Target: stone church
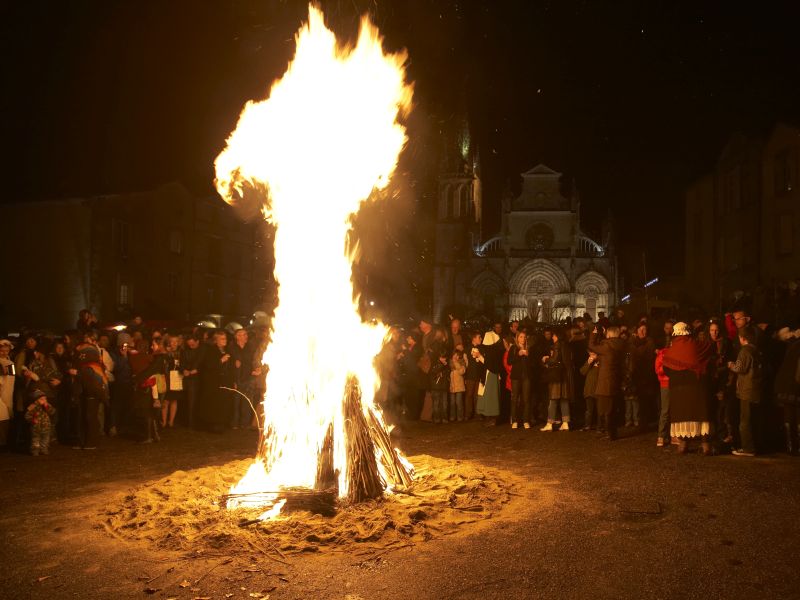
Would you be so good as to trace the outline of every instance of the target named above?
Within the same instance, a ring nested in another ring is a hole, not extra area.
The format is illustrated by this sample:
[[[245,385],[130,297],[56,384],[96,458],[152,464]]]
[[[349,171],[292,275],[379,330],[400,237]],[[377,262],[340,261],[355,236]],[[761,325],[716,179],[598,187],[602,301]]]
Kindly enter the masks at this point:
[[[561,174],[540,163],[523,174],[521,193],[514,198],[510,193],[503,199],[500,230],[485,236],[482,209],[481,182],[475,169],[465,168],[461,173],[440,176],[436,233],[436,254],[434,272],[434,319],[446,319],[447,313],[457,313],[469,317],[484,315],[508,320],[529,318],[536,322],[549,323],[588,313],[595,319],[601,310],[608,314],[616,301],[616,265],[610,227],[604,227],[602,241],[597,241],[584,234],[580,225],[580,206],[576,193],[564,191]]]

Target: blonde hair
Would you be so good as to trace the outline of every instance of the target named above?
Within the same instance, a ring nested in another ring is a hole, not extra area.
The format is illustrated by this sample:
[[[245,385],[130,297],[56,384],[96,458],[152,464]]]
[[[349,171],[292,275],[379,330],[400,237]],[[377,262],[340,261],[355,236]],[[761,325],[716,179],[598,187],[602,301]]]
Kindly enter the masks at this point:
[[[621,331],[619,327],[615,326],[611,326],[607,328],[606,333],[606,338],[608,339],[615,338],[619,338]]]

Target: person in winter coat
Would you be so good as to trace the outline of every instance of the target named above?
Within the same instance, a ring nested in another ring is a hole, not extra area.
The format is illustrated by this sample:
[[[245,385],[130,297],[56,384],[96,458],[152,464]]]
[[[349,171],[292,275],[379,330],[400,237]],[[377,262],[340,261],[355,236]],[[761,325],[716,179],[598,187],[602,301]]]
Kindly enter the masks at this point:
[[[800,456],[800,423],[798,416],[800,405],[800,329],[793,331],[786,327],[778,331],[778,339],[786,344],[786,350],[774,382],[774,390],[777,404],[783,408],[783,415],[786,450],[792,456]]]
[[[485,333],[478,358],[484,365],[486,369],[483,382],[478,391],[477,413],[485,417],[497,417],[500,413],[500,372],[503,367],[502,363],[504,351],[504,345],[499,335],[495,331],[491,330]],[[497,424],[495,420],[489,420],[486,425]]]
[[[712,398],[716,405],[717,438],[724,443],[732,443],[734,439],[734,432],[735,418],[734,406],[736,402],[734,385],[735,377],[728,369],[727,365],[734,357],[732,343],[724,333],[722,324],[717,321],[712,321],[708,328],[709,339],[714,346],[714,355],[710,369]]]
[[[659,416],[657,434],[657,447],[663,447],[672,439],[670,435],[669,384],[669,378],[665,372],[663,366],[663,357],[665,348],[657,349],[654,367],[659,383],[660,391]],[[677,445],[677,437],[675,441]]]
[[[448,393],[450,385],[449,378],[450,371],[447,353],[447,349],[445,344],[435,343],[430,350],[432,357],[429,375],[429,386],[431,394],[433,417],[433,423],[440,423],[447,422],[448,418]]]
[[[510,347],[507,361],[511,367],[509,377],[511,384],[511,412],[512,428],[516,429],[521,420],[525,429],[530,429],[531,415],[531,398],[533,379],[533,359],[528,348],[527,333],[518,331],[514,344]]]
[[[214,335],[214,345],[208,347],[204,353],[202,362],[200,366],[201,384],[201,395],[198,415],[205,426],[215,433],[221,433],[229,423],[232,413],[231,394],[226,388],[233,388],[235,384],[235,364],[227,347],[228,343],[227,336],[224,331],[217,331]]]
[[[570,405],[573,395],[573,380],[572,359],[569,345],[561,332],[554,329],[552,333],[553,344],[549,355],[545,355],[542,359],[548,374],[548,393],[549,401],[547,423],[540,431],[552,431],[555,424],[561,423],[559,431],[569,431],[570,413]],[[560,407],[561,415],[559,420],[557,416]]]
[[[55,408],[48,402],[48,398],[42,390],[34,390],[32,397],[32,402],[25,411],[25,419],[30,425],[30,451],[33,456],[41,454],[47,455],[49,452],[49,445],[53,429],[52,425],[51,418],[55,413]]]
[[[754,456],[756,451],[754,441],[753,430],[757,429],[758,419],[757,409],[761,400],[762,378],[762,357],[755,344],[756,336],[754,328],[748,325],[737,330],[741,347],[735,362],[729,362],[728,367],[736,376],[736,395],[739,400],[740,406],[739,432],[740,438],[740,447],[732,452],[735,456]]]
[[[188,425],[193,428],[197,425],[196,413],[200,391],[200,378],[199,371],[205,349],[196,335],[191,335],[186,340],[185,345],[181,352],[180,361],[182,370],[186,409],[184,412]]]
[[[585,401],[586,407],[583,431],[590,431],[594,428],[594,424],[596,416],[596,389],[599,371],[599,363],[597,354],[589,351],[587,361],[580,367],[580,373],[584,380],[583,396]]]
[[[678,438],[678,453],[686,453],[690,439],[700,438],[703,454],[711,455],[710,441],[712,409],[710,404],[708,365],[713,355],[712,345],[709,341],[702,342],[693,338],[687,323],[679,322],[674,325],[672,344],[663,352],[663,369],[669,380],[669,397],[671,425],[671,435]]]
[[[603,339],[600,327],[596,325],[589,342],[589,350],[597,354],[600,363],[595,394],[597,400],[598,420],[598,429],[606,435],[609,440],[615,440],[617,436],[617,424],[615,419],[614,412],[621,398],[622,390],[622,380],[626,342],[620,338],[620,327],[610,326],[605,332],[605,339]]]
[[[467,368],[464,376],[465,384],[465,419],[469,420],[473,418],[475,414],[475,406],[478,387],[480,382],[484,379],[485,373],[485,367],[483,363],[476,358],[480,355],[480,348],[482,336],[479,332],[474,332],[471,337],[471,346],[469,350],[469,354],[464,356],[467,360]]]
[[[654,413],[658,386],[658,381],[653,368],[653,363],[655,356],[655,342],[648,334],[648,327],[646,323],[640,323],[636,328],[634,336],[630,338],[629,348],[631,363],[631,378],[635,396],[631,408],[631,415],[626,414],[626,421],[630,421],[634,427],[639,427],[640,411],[643,411],[645,420]]]
[[[467,367],[467,360],[463,350],[455,349],[452,353],[450,360],[449,394],[450,414],[449,421],[464,421],[464,397],[466,388],[464,377]]]

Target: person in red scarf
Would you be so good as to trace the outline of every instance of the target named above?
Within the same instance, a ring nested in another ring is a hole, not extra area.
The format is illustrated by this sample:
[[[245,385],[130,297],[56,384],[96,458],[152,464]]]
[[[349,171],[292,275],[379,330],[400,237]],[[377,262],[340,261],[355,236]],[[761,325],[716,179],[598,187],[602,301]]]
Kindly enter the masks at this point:
[[[689,440],[700,437],[703,454],[711,455],[709,437],[711,432],[712,410],[709,391],[710,381],[708,370],[708,364],[713,354],[712,344],[707,341],[702,342],[692,337],[688,325],[681,321],[674,325],[672,343],[663,353],[663,369],[669,380],[669,406],[671,425],[671,436],[678,438],[678,453],[687,453]]]

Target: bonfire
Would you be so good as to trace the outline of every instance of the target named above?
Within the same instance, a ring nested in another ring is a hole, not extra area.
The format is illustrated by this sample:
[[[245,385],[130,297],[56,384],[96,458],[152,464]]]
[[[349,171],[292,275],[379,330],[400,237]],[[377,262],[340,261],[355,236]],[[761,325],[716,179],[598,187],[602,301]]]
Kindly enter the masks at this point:
[[[384,53],[381,35],[364,16],[356,45],[343,48],[325,25],[322,12],[311,5],[308,21],[296,34],[296,53],[283,77],[272,85],[266,100],[248,102],[215,165],[217,191],[232,204],[244,196],[245,188],[267,191],[263,207],[264,217],[275,226],[275,277],[279,285],[279,297],[272,324],[271,341],[262,359],[269,367],[261,440],[256,458],[241,481],[224,497],[228,508],[253,505],[265,509],[258,519],[267,519],[293,507],[322,511],[339,501],[353,503],[377,497],[412,482],[413,467],[392,444],[387,426],[373,400],[379,381],[372,362],[388,332],[382,323],[362,323],[352,282],[352,263],[359,249],[352,239],[352,219],[362,205],[388,184],[407,139],[402,122],[411,108],[412,87],[405,81],[405,53]]]

